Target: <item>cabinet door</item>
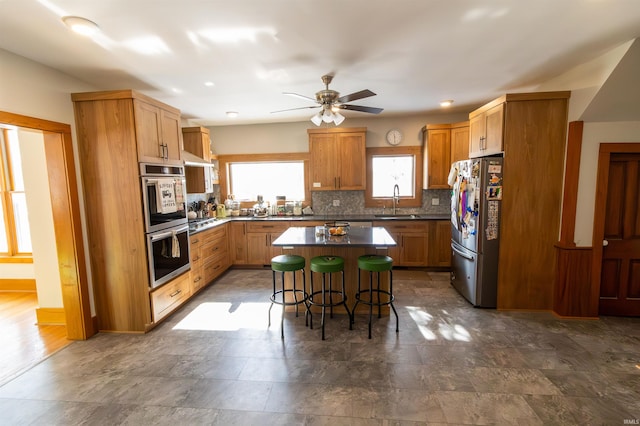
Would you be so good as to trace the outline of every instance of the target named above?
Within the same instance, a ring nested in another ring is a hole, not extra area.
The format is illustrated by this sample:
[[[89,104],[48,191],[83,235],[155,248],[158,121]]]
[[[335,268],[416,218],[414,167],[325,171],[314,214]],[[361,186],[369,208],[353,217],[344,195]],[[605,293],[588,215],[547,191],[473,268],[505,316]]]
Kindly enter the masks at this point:
[[[162,139],[161,117],[160,108],[134,99],[135,123],[139,162],[157,162],[163,160],[165,154]]]
[[[469,127],[467,124],[466,126],[456,127],[452,127],[451,132],[451,155],[450,164],[461,160],[465,160],[469,158],[469,150],[470,136]]]
[[[269,233],[263,232],[253,232],[251,233],[247,233],[247,263],[253,265],[265,265],[270,263],[270,258]]]
[[[241,222],[229,222],[229,236],[230,240],[229,247],[231,263],[235,265],[242,265],[247,264],[247,236],[245,223]]]
[[[336,139],[335,134],[314,134],[309,136],[310,168],[311,190],[316,191],[329,190],[333,190],[337,189],[337,180],[339,164],[339,159],[337,158]]]
[[[165,162],[172,164],[181,164],[182,136],[180,124],[180,115],[171,111],[164,110],[160,110],[161,114],[161,132],[162,142],[165,147]]]
[[[210,141],[209,130],[203,127],[188,127],[186,128],[182,128],[184,150],[189,152],[201,158],[208,163],[211,160],[210,147]]]
[[[428,189],[449,189],[447,179],[450,167],[450,153],[451,149],[450,142],[450,129],[435,129],[427,131],[427,163]]]
[[[484,146],[485,130],[485,118],[484,114],[480,114],[470,118],[470,125],[469,130],[470,134],[469,145],[469,158],[475,158],[483,155],[482,151]]]
[[[503,140],[504,118],[504,104],[500,104],[488,110],[485,114],[485,140],[483,152],[483,156],[497,154],[501,153],[503,150]]]
[[[427,266],[436,267],[447,267],[451,266],[451,221],[433,221],[429,223],[429,245]]]
[[[366,187],[366,175],[365,166],[366,162],[365,143],[365,133],[345,133],[337,135],[337,151],[335,161],[339,161],[340,167],[338,177],[338,188],[341,190],[364,190]]]
[[[404,266],[425,266],[428,253],[427,246],[428,242],[427,235],[421,232],[419,233],[402,233],[401,250],[401,264]]]

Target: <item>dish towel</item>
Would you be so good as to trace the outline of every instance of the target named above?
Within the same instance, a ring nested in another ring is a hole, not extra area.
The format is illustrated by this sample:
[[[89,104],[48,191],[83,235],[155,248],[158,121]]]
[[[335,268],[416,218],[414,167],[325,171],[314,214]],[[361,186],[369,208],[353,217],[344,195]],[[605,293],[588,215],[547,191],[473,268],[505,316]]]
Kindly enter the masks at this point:
[[[177,211],[177,207],[174,183],[174,179],[158,179],[156,186],[157,213],[172,213]]]
[[[172,242],[171,246],[172,246],[171,256],[174,258],[179,258],[180,256],[180,244],[177,235],[175,231],[173,231],[172,234]]]

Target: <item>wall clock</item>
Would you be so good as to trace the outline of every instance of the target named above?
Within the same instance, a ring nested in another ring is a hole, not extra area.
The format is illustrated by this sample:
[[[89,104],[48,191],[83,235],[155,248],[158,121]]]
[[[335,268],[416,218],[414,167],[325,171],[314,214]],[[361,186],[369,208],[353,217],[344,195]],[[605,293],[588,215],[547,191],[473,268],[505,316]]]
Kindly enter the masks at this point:
[[[402,142],[403,136],[401,131],[397,129],[392,129],[388,131],[386,135],[386,139],[387,143],[393,146],[399,145]]]

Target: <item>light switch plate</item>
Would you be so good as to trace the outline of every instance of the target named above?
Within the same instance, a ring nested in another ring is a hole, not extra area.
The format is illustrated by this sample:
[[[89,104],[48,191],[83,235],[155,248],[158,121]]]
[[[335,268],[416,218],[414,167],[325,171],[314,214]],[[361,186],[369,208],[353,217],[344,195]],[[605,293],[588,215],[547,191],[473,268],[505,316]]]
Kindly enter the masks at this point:
[[[340,200],[338,199],[334,199],[333,202],[333,206],[335,207],[339,207],[340,205]]]
[[[433,206],[437,206],[441,203],[438,202],[440,201],[439,198],[432,198],[431,203]]]

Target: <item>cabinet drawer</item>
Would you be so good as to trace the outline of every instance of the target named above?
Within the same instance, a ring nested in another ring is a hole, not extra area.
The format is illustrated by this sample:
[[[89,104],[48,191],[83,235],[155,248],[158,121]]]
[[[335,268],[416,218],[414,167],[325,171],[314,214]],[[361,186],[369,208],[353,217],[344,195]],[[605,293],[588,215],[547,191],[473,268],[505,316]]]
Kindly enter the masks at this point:
[[[288,221],[283,222],[262,222],[258,223],[256,222],[247,223],[247,233],[263,233],[265,232],[270,233],[279,233],[283,232],[288,229],[290,225]]]
[[[208,283],[223,273],[227,268],[229,264],[229,260],[227,251],[213,257],[204,264],[203,268],[204,282]]]
[[[203,242],[204,238],[203,237],[203,233],[199,233],[190,237],[190,246],[192,251],[196,251],[200,247]]]
[[[394,220],[390,221],[385,221],[375,222],[373,226],[380,226],[385,228],[389,232],[410,232],[414,233],[427,232],[428,230],[428,222],[424,221],[399,221]]]
[[[190,296],[190,288],[191,272],[188,272],[171,281],[152,293],[151,294],[152,305],[154,322],[157,322],[177,307]]]
[[[206,230],[195,236],[202,235],[203,243],[213,239],[225,238],[227,234],[227,226],[217,226],[213,228]]]

